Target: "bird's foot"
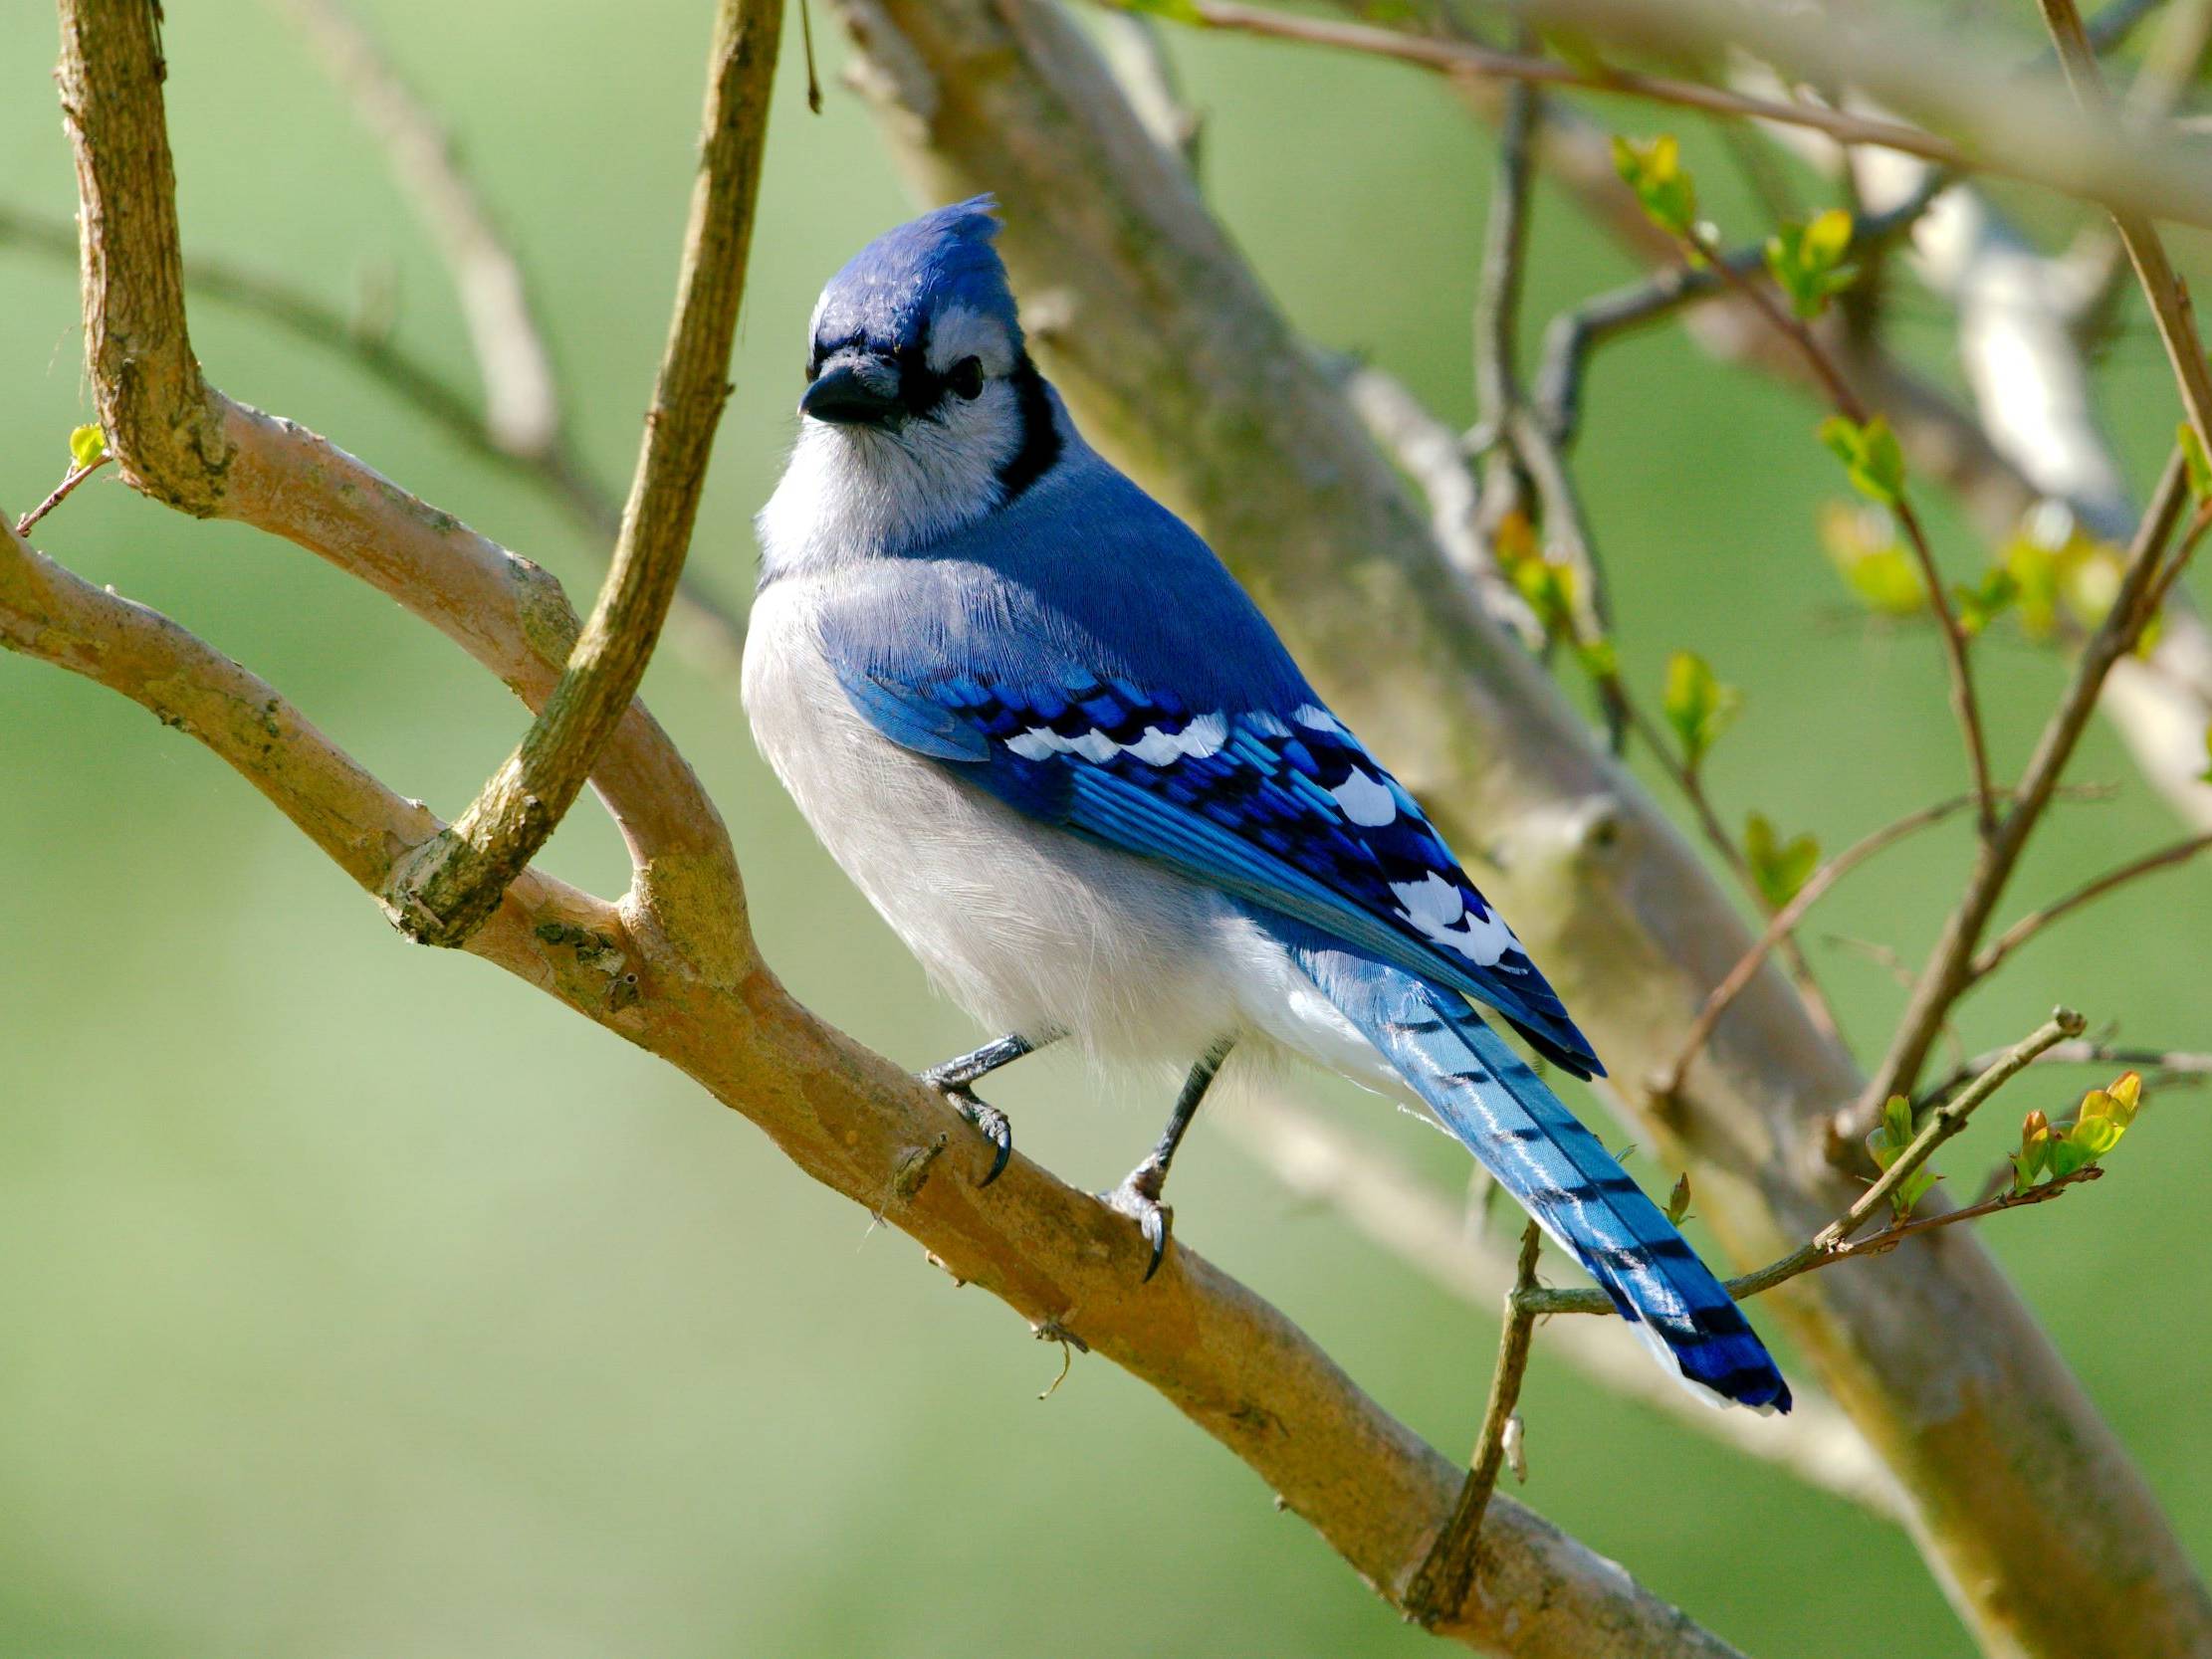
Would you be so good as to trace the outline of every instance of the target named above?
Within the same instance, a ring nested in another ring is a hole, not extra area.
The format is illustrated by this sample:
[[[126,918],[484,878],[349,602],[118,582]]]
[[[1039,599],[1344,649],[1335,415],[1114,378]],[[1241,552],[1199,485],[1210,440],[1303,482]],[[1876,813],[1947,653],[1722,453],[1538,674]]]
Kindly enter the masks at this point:
[[[1163,1261],[1172,1227],[1173,1209],[1160,1202],[1166,1176],[1166,1166],[1156,1158],[1147,1157],[1113,1190],[1098,1195],[1107,1206],[1133,1219],[1152,1251],[1143,1279],[1148,1282],[1156,1274]]]
[[[994,1144],[995,1150],[991,1168],[978,1183],[979,1188],[989,1186],[1000,1176],[1010,1159],[1012,1144],[1010,1122],[1002,1112],[978,1098],[967,1083],[942,1074],[945,1067],[921,1073],[919,1080],[938,1090],[964,1119]]]

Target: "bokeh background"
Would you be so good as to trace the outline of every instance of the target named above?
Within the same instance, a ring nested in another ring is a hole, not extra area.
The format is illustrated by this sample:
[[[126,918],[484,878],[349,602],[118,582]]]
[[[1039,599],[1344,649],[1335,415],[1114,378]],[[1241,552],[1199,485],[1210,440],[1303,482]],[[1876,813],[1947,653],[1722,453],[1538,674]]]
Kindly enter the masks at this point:
[[[353,889],[222,766],[115,696],[36,663],[0,659],[0,1653],[50,1655],[1410,1654],[1424,1648],[1248,1472],[1146,1390],[1092,1358],[1041,1404],[1060,1357],[990,1297],[960,1289],[672,1072],[474,960],[406,947]],[[1750,696],[1711,777],[1732,818],[1753,806],[1834,846],[1959,785],[1933,638],[1868,627],[1816,552],[1815,512],[1838,486],[1807,406],[1659,331],[1604,355],[1592,386],[1582,481],[1612,567],[1627,668],[1653,689],[1668,649],[1695,647]],[[532,268],[593,471],[625,480],[672,290],[709,8],[692,0],[589,6],[378,0],[363,10],[455,135]],[[1252,43],[1180,39],[1214,202],[1296,323],[1324,343],[1372,354],[1453,418],[1469,419],[1467,308],[1490,146],[1438,86],[1412,72]],[[1591,1387],[1539,1347],[1527,1400],[1535,1506],[1758,1655],[1832,1655],[1845,1641],[1917,1657],[1969,1647],[1899,1533]],[[514,740],[521,712],[443,640],[287,544],[162,511],[103,477],[39,532],[77,570],[166,610],[264,673],[394,785],[451,812]],[[373,146],[272,7],[207,0],[169,13],[169,96],[187,249],[283,278],[340,307],[388,294],[400,341],[475,386],[447,281]],[[2166,1094],[2096,1189],[1984,1230],[2199,1553],[2212,1543],[2212,1415],[2202,1406],[2212,1295],[2202,1195],[2212,1133],[2199,1098]],[[910,207],[822,25],[827,111],[805,109],[794,23],[779,84],[733,398],[693,555],[697,574],[742,605],[754,575],[750,525],[789,439],[805,315],[824,275]],[[1471,1438],[1496,1330],[1319,1212],[1291,1202],[1203,1120],[1176,1177],[1181,1234],[1281,1303],[1389,1406],[1446,1448]],[[873,1046],[920,1065],[974,1040],[817,849],[753,751],[731,685],[664,649],[646,688],[731,820],[766,952],[800,995]],[[603,552],[507,471],[473,458],[345,362],[219,305],[197,303],[194,340],[225,390],[308,423],[589,593]],[[1961,1015],[1970,1048],[2016,1036],[2062,996],[2144,1041],[2212,1047],[2203,982],[2211,868],[2148,883],[2038,943]],[[86,418],[74,272],[49,256],[0,245],[0,504],[19,513],[61,475],[67,431]],[[1923,950],[1964,867],[1963,831],[1895,852],[1819,912],[1813,949],[1853,1030],[1877,1041],[1902,998],[1888,973],[1821,933]],[[1108,1185],[1150,1141],[1164,1101],[1039,1060],[999,1084],[1025,1148],[1073,1178]],[[51,86],[51,16],[9,0],[0,59],[0,203],[66,217],[74,188]],[[2116,801],[2057,812],[2017,891],[2046,896],[2174,830],[2101,728],[2075,774],[2123,784]],[[2132,318],[2107,358],[2109,402],[2139,480],[2149,478],[2175,417],[2154,341]],[[1549,196],[1540,204],[1533,318],[1631,273]],[[2051,656],[2003,638],[1982,653],[1998,753],[2016,765],[2062,672]],[[1455,1185],[1456,1150],[1372,1102],[1315,1088],[1336,1115]],[[616,838],[587,801],[549,854],[559,873],[610,892],[623,876]],[[1756,226],[1707,137],[1689,134],[1723,224]],[[1942,317],[1907,293],[1905,338],[1948,376]],[[2088,1079],[2044,1073],[1991,1118],[2065,1105]],[[1971,1184],[2007,1134],[2000,1122],[1944,1165]],[[1945,554],[1964,577],[1979,549],[1939,513]]]

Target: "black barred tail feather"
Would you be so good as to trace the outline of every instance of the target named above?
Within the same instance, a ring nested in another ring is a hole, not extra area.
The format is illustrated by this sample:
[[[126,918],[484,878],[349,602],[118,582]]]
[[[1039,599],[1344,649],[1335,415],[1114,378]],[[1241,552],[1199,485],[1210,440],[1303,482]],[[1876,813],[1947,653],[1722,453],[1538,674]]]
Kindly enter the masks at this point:
[[[1792,1397],[1774,1362],[1740,1311],[1673,1225],[1595,1137],[1459,995],[1299,929],[1284,934],[1304,970],[1483,1165],[1596,1280],[1620,1312],[1684,1378],[1716,1397],[1764,1411],[1788,1411]]]

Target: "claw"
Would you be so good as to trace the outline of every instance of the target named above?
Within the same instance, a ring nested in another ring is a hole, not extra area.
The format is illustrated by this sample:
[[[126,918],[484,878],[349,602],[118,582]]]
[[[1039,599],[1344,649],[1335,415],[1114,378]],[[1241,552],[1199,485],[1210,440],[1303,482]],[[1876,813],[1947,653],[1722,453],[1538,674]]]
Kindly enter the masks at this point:
[[[1173,1210],[1160,1201],[1159,1194],[1164,1184],[1165,1170],[1149,1159],[1140,1165],[1116,1188],[1098,1196],[1111,1208],[1135,1221],[1152,1252],[1142,1282],[1148,1282],[1155,1276],[1163,1262],[1172,1228]]]
[[[925,1074],[923,1080],[937,1086],[960,1115],[994,1144],[995,1151],[992,1167],[978,1183],[979,1190],[994,1183],[1007,1166],[1013,1148],[1010,1122],[1002,1112],[978,1098],[964,1085],[945,1085]]]

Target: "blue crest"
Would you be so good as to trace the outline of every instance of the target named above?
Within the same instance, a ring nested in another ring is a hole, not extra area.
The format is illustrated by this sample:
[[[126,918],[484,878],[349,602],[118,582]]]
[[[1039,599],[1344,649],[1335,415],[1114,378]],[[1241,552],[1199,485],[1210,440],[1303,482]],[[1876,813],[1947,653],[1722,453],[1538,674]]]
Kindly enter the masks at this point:
[[[960,306],[1004,321],[1018,346],[1021,336],[1005,269],[992,244],[999,228],[995,199],[989,193],[927,213],[880,236],[863,248],[825,287],[817,313],[813,344],[819,354],[853,343],[890,354],[925,340],[930,319],[950,306]]]

